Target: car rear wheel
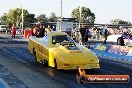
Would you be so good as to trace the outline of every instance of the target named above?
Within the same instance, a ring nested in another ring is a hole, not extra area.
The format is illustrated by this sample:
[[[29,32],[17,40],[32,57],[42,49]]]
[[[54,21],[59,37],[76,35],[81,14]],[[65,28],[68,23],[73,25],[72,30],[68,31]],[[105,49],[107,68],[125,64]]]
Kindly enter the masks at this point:
[[[45,66],[48,66],[48,61],[46,60],[44,60],[42,61]]]
[[[57,64],[56,59],[54,59],[55,69],[57,69]]]
[[[37,59],[36,52],[35,48],[33,48],[33,54],[35,57],[35,62],[38,63]]]
[[[34,47],[32,53],[33,51],[33,55],[37,54],[36,53],[35,49]]]

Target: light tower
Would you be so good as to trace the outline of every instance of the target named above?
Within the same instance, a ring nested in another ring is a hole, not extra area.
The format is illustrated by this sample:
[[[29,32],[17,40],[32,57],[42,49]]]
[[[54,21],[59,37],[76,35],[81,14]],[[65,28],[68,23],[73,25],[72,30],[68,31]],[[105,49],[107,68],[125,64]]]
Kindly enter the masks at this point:
[[[23,25],[24,21],[23,14],[23,0],[22,1],[22,36],[24,31]]]

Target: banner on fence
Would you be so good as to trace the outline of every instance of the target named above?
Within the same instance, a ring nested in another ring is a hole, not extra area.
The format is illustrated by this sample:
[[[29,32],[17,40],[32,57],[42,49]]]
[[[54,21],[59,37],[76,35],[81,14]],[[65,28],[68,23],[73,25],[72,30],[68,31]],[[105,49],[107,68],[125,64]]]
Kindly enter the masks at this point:
[[[106,52],[110,49],[111,45],[107,44],[96,44],[94,47],[95,50],[105,51]]]
[[[123,46],[115,45],[111,45],[111,47],[108,51],[108,52],[121,55],[127,55],[131,48],[132,47]]]
[[[123,55],[132,56],[132,47],[124,46],[115,45],[105,44],[95,44],[93,48],[95,50],[97,50],[111,53],[116,54]]]

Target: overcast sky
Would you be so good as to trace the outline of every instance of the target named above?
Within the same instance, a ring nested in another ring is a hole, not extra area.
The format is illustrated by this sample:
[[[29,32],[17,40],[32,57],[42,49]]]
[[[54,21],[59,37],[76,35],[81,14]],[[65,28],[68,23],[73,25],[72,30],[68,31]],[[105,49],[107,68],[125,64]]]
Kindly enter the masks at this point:
[[[131,11],[132,5],[132,0],[62,0],[63,2],[63,17],[71,17],[71,13],[73,9],[78,7],[79,6],[85,6],[91,9],[91,11],[95,14],[96,18],[95,24],[96,23],[108,23],[113,19],[117,18],[132,22],[132,9]],[[24,9],[28,10],[29,12],[35,14],[36,16],[42,14],[46,14],[47,18],[49,16],[51,12],[55,12],[57,16],[61,16],[60,15],[61,8],[60,10],[61,4],[61,0],[5,0],[0,0],[0,16],[4,13],[6,13],[11,9],[19,7],[20,8],[23,1],[23,5]]]

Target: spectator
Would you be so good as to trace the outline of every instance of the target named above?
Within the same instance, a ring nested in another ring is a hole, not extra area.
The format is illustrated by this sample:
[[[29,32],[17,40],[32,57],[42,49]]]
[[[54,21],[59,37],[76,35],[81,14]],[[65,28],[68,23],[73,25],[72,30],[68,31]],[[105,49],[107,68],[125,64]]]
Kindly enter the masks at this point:
[[[74,41],[76,41],[75,30],[75,28],[71,33],[71,37],[72,37]]]
[[[35,27],[33,29],[33,35],[36,36],[38,35],[38,29],[39,28]]]
[[[81,38],[81,42],[84,43],[85,37],[85,31],[86,31],[83,25],[82,25],[80,29]]]
[[[75,41],[78,42],[79,40],[79,32],[77,28],[75,28],[75,39],[76,37]]]
[[[8,33],[8,28],[6,24],[6,33]]]
[[[39,33],[38,31],[38,36],[36,37],[44,37],[45,33],[45,27],[44,26],[40,26]]]
[[[89,29],[86,29],[85,34],[85,43],[88,42],[88,39],[90,36],[91,35]]]
[[[83,44],[82,39],[81,32],[79,32],[79,44],[82,45]]]
[[[12,30],[12,38],[15,38],[16,32],[16,28],[14,24],[13,23]]]
[[[100,37],[100,33],[98,28],[96,28],[96,39],[99,39]]]
[[[46,34],[47,33],[51,32],[51,29],[49,25],[48,26],[45,30]]]
[[[103,29],[104,39],[104,44],[106,44],[107,37],[108,35],[108,31],[106,25]]]
[[[56,31],[56,29],[54,25],[52,28],[52,31]]]

